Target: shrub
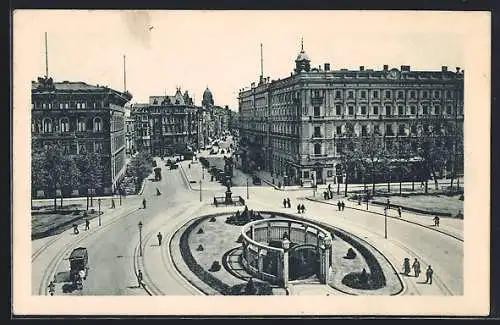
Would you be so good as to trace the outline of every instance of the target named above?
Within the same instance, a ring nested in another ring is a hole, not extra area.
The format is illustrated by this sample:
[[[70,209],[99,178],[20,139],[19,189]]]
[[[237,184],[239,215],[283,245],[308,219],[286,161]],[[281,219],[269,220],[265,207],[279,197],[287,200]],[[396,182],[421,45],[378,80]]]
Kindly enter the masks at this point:
[[[204,232],[202,228],[199,228],[199,231],[198,229],[197,234],[203,234]]]
[[[210,222],[216,222],[216,218],[215,217],[211,217],[209,221]]]
[[[459,200],[464,201],[464,195],[462,194],[459,198]]]
[[[196,250],[199,251],[203,251],[204,249],[202,245],[200,244],[197,248]]]
[[[221,266],[219,262],[218,261],[214,261],[211,266],[209,270],[209,271],[214,272],[216,272],[220,270],[221,268]]]

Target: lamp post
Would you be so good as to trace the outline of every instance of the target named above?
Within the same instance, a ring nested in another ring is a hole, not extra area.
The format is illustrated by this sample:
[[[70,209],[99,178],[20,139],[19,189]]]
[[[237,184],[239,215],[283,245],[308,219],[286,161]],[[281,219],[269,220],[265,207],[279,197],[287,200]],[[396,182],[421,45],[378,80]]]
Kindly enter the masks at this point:
[[[99,222],[99,226],[101,226],[101,198],[99,198],[98,201],[98,212],[99,220],[98,218]]]
[[[140,242],[139,253],[142,258],[142,227],[143,225],[141,220],[138,224],[140,236]]]
[[[387,213],[388,208],[385,208],[384,211],[384,238],[387,239],[387,217],[388,211]]]

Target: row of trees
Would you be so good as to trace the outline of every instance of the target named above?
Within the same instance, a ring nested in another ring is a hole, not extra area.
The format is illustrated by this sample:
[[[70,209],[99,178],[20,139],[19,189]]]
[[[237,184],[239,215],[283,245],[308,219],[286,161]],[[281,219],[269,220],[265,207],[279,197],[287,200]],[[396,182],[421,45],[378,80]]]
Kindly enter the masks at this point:
[[[362,137],[356,135],[352,124],[347,124],[345,137],[339,139],[337,144],[341,149],[341,172],[346,176],[344,181],[346,197],[349,182],[357,175],[361,175],[363,184],[372,183],[372,193],[375,193],[375,187],[376,179],[382,177],[388,181],[387,185],[390,192],[391,179],[399,180],[399,190],[401,194],[401,184],[403,180],[412,180],[412,189],[414,189],[414,179],[424,180],[425,184],[425,190],[427,194],[429,175],[433,177],[436,189],[438,189],[438,173],[446,167],[450,173],[452,189],[455,178],[458,182],[459,171],[463,169],[463,132],[461,123],[441,118],[433,118],[424,120],[415,121],[410,124],[410,129],[418,129],[418,136],[412,136],[412,131],[407,135],[390,138],[374,135]],[[340,185],[336,192],[340,191]]]
[[[107,177],[105,165],[108,158],[99,153],[89,152],[82,153],[75,155],[67,155],[60,146],[54,144],[46,147],[33,148],[32,153],[32,162],[31,171],[32,189],[42,189],[47,190],[53,194],[54,200],[54,210],[57,210],[57,190],[61,191],[60,200],[61,208],[63,203],[63,193],[68,192],[74,189],[89,189],[92,191],[85,191],[88,199],[92,200],[93,192],[102,190],[103,180]]]
[[[32,149],[32,163],[31,170],[32,192],[38,189],[43,189],[53,195],[54,203],[54,210],[57,211],[57,196],[60,196],[60,207],[62,207],[64,193],[69,193],[75,189],[83,190],[87,199],[87,207],[90,199],[90,205],[93,206],[93,197],[95,193],[102,192],[104,181],[111,178],[110,172],[106,165],[110,163],[108,157],[100,153],[92,152],[86,152],[75,155],[69,155],[65,154],[64,149],[56,144],[45,147],[37,147]],[[152,159],[148,152],[144,151],[139,151],[131,160],[127,168],[126,176],[133,177],[137,192],[143,180],[151,173],[152,167]],[[119,186],[118,190],[121,191],[123,187]],[[57,191],[61,191],[60,195]]]

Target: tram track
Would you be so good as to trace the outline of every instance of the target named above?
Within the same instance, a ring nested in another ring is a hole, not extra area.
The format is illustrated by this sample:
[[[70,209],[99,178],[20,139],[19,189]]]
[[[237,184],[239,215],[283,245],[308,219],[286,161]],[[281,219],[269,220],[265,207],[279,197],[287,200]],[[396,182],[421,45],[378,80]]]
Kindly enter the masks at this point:
[[[104,225],[99,227],[96,231],[84,233],[80,233],[83,235],[77,237],[76,239],[65,245],[63,249],[59,250],[49,263],[49,264],[45,269],[42,276],[38,290],[38,295],[47,295],[49,281],[54,278],[57,268],[64,258],[64,256],[68,255],[78,244],[87,239],[95,236],[99,234],[104,230],[121,221],[125,218],[131,215],[139,209],[137,207],[132,209],[126,210],[126,212],[117,216],[110,222]],[[36,252],[36,258],[38,258],[43,251],[47,250],[58,238],[46,244]]]
[[[202,209],[204,205],[200,205],[192,209],[186,210],[186,207],[190,205],[182,205],[179,212],[169,215],[167,219],[154,227],[155,230],[152,230],[147,233],[144,239],[143,246],[147,246],[156,234],[156,230],[162,228],[174,219],[176,219],[180,216],[185,214],[188,217],[180,219],[168,232],[169,236],[166,242],[167,246],[169,246],[177,228],[181,225],[185,223],[189,216],[196,213]],[[143,279],[145,283],[145,289],[148,294],[152,296],[167,294],[159,287],[147,269],[146,265],[147,251],[143,251],[142,259],[138,256],[139,246],[139,242],[134,249],[134,269],[137,275],[137,268],[141,268],[143,275]],[[161,260],[161,263],[167,273],[171,275],[176,275],[169,278],[173,279],[178,284],[194,294],[204,294],[196,288],[184,278],[185,277],[176,270],[172,260],[167,255],[167,249],[161,248],[160,256]],[[139,267],[142,263],[142,268]]]

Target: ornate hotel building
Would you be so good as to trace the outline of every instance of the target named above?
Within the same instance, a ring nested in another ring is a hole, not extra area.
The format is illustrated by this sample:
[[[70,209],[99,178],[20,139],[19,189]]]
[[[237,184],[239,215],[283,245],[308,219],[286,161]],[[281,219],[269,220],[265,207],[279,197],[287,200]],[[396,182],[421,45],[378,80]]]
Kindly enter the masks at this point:
[[[101,186],[96,189],[96,194],[109,194],[114,191],[125,170],[125,140],[124,105],[131,100],[132,96],[129,92],[122,93],[104,86],[96,86],[87,84],[83,82],[73,82],[69,81],[55,82],[50,78],[44,77],[32,82],[31,88],[32,108],[31,106],[32,144],[33,148],[55,144],[64,149],[67,155],[77,155],[83,152],[101,152],[104,156],[103,177]],[[52,189],[44,188],[36,188],[37,184],[33,184],[32,192],[35,198],[48,197],[53,196]],[[72,189],[70,193],[61,193],[65,196],[77,195],[85,195],[88,189]]]
[[[353,125],[356,136],[366,137],[373,135],[383,137],[386,148],[402,137],[420,137],[426,119],[438,117],[455,122],[459,128],[463,128],[463,117],[464,71],[457,67],[455,71],[449,71],[445,65],[439,71],[412,71],[410,66],[401,66],[400,69],[384,65],[382,70],[365,69],[362,65],[358,70],[331,70],[329,62],[322,66],[311,68],[309,57],[302,48],[295,61],[295,68],[289,77],[272,81],[261,76],[259,84],[252,83],[250,89],[242,89],[239,94],[240,136],[240,156],[243,169],[249,171],[261,169],[286,178],[289,184],[302,184],[314,180],[317,184],[343,182],[339,172],[341,163],[341,153],[340,140],[346,136],[346,126]],[[463,152],[458,154],[463,158]]]
[[[131,107],[131,117],[135,122],[133,126],[135,140],[132,145],[138,150],[146,150],[155,156],[164,156],[173,154],[179,147],[191,146],[195,149],[198,145],[199,107],[194,106],[193,101],[186,90],[183,95],[178,87],[174,96],[150,96],[148,104],[133,104]]]

